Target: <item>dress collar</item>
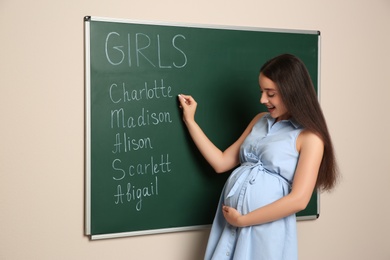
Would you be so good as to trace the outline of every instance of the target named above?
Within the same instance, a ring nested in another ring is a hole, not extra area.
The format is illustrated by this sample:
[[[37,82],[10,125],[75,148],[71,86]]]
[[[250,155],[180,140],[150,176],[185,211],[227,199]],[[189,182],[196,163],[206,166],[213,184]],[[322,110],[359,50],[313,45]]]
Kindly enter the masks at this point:
[[[296,118],[290,117],[289,119],[278,121],[281,122],[289,122],[291,125],[297,129],[303,127],[294,119]],[[269,112],[265,116],[270,127],[271,126],[275,123],[275,121],[276,119],[271,117]]]

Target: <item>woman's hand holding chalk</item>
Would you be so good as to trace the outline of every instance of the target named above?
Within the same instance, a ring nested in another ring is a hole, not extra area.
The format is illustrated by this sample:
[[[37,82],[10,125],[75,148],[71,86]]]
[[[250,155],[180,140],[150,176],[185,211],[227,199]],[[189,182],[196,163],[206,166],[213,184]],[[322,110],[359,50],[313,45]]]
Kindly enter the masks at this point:
[[[182,99],[183,99],[186,104],[189,104],[189,102],[187,98],[186,98],[181,94],[179,94],[178,97]]]
[[[189,123],[187,122],[192,122],[196,121],[194,119],[197,106],[197,102],[189,95],[179,94],[178,96],[180,103],[180,108],[182,109],[183,113],[183,118],[184,122]]]

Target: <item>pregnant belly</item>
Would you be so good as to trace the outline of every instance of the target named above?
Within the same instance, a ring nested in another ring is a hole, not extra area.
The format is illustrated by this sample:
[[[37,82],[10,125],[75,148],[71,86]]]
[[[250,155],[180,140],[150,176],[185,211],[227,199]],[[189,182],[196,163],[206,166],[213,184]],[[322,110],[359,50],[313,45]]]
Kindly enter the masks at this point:
[[[288,194],[290,190],[290,186],[288,182],[280,176],[276,174],[270,173],[264,170],[260,170],[255,168],[250,169],[242,169],[237,172],[234,172],[227,182],[225,187],[224,198],[224,204],[236,208],[240,213],[245,214],[265,205],[269,204],[279,199]]]

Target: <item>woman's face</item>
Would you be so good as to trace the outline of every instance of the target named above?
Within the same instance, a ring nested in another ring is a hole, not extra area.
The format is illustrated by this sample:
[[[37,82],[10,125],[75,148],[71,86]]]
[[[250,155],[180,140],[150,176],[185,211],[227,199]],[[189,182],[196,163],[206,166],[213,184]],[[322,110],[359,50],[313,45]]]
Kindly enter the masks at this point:
[[[260,72],[259,78],[259,82],[261,93],[260,103],[266,106],[269,112],[272,117],[277,119],[276,121],[284,120],[289,118],[290,116],[283,102],[279,92],[276,84],[271,80],[265,76]]]

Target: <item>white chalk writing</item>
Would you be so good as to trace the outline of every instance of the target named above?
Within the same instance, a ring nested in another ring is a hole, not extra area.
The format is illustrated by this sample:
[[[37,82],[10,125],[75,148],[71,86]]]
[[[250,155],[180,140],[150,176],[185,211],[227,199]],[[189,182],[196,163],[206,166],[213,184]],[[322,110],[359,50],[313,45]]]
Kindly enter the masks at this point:
[[[186,38],[184,35],[178,34],[173,36],[168,46],[163,46],[163,40],[161,34],[151,35],[143,33],[128,34],[124,36],[117,32],[111,32],[107,34],[105,42],[105,53],[107,61],[114,66],[120,65],[127,61],[127,65],[130,67],[134,66],[139,67],[148,65],[155,68],[165,69],[182,68],[186,66],[188,61],[187,56],[182,46],[183,42]],[[166,50],[170,53],[180,54],[178,55],[163,55],[163,50]],[[175,60],[163,60],[163,56],[168,58],[175,57]]]

